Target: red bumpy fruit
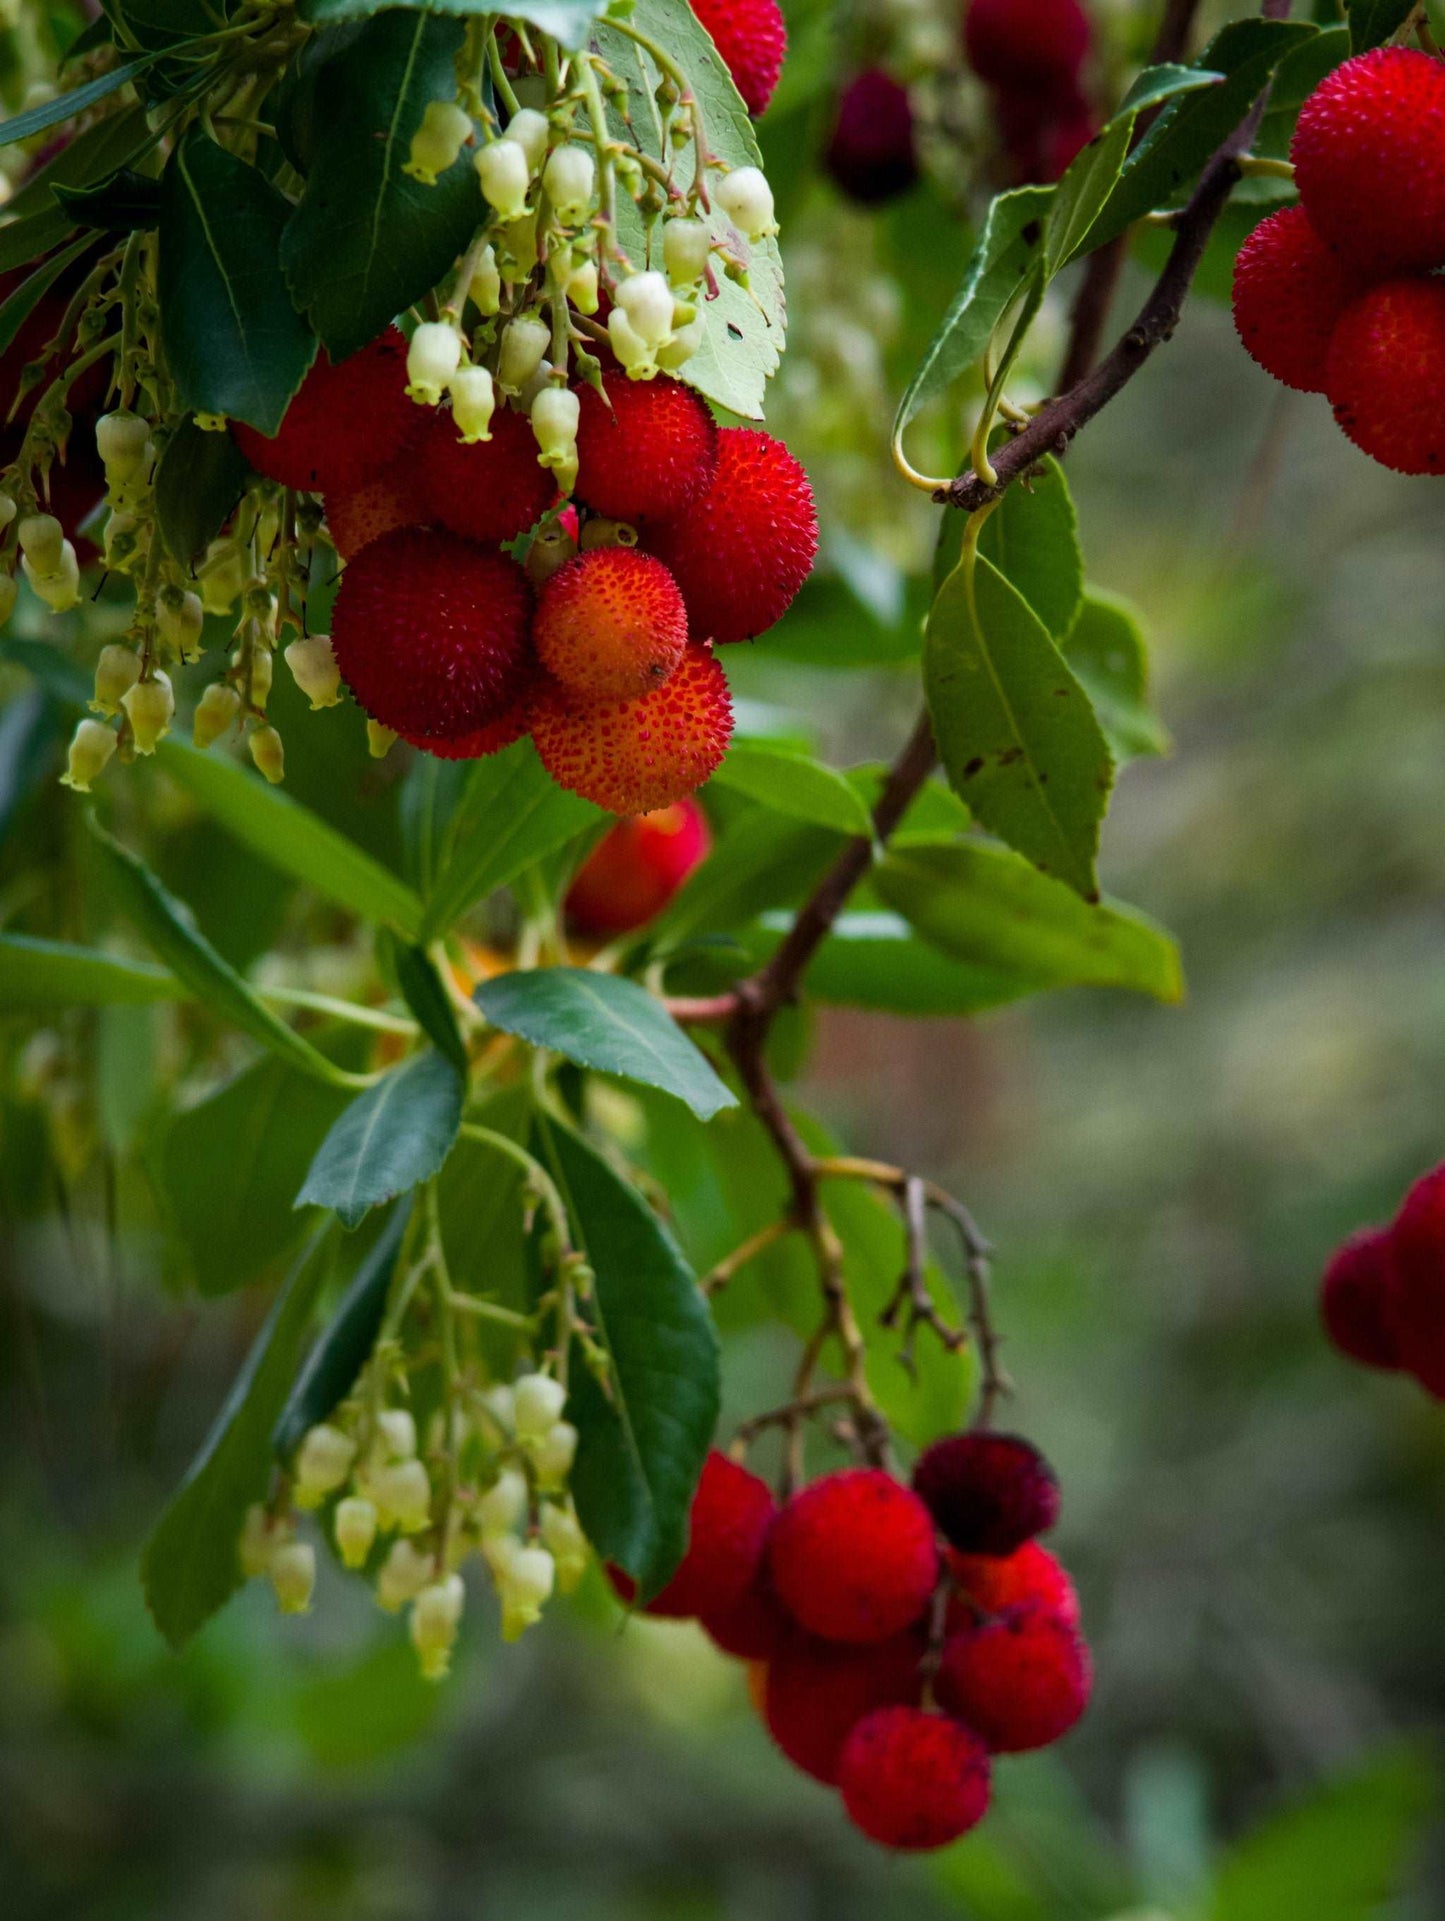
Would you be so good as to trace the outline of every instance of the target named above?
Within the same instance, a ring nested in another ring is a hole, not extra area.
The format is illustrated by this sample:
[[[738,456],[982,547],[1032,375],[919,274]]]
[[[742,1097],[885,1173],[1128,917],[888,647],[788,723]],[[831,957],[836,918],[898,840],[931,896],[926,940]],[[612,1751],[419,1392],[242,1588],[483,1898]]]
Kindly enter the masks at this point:
[[[854,77],[842,91],[825,157],[827,170],[841,191],[863,205],[881,204],[906,192],[918,179],[918,163],[912,109],[907,89],[880,68],[868,68]]]
[[[530,704],[529,723],[540,758],[554,781],[607,810],[627,817],[675,803],[701,786],[722,762],[731,735],[732,712],[726,677],[707,646],[691,643],[675,671],[661,687],[639,699],[577,709],[556,683],[548,683]]]
[[[457,736],[431,736],[416,734],[402,734],[409,744],[438,758],[449,760],[470,760],[496,753],[515,743],[526,733],[527,700],[524,694],[503,715],[482,727]]]
[[[608,832],[579,870],[563,903],[569,924],[580,934],[604,937],[628,932],[645,924],[659,913],[710,849],[711,837],[705,814],[690,796],[670,806],[620,823]]]
[[[912,1707],[882,1707],[858,1723],[849,1735],[842,1754],[838,1782],[849,1818],[860,1831],[885,1847],[917,1852],[941,1847],[970,1831],[986,1814],[990,1796],[990,1767],[985,1746],[971,1730],[941,1715]]]
[[[737,1599],[725,1605],[708,1607],[699,1613],[700,1624],[719,1649],[733,1657],[752,1662],[767,1662],[772,1660],[786,1640],[796,1629],[773,1592],[764,1560],[747,1590]]]
[[[1018,184],[1046,184],[1057,180],[1098,130],[1097,118],[1081,93],[1059,101],[1049,95],[1000,91],[995,96],[994,107],[1002,148],[1009,161],[1011,179]]]
[[[1318,86],[1301,107],[1291,149],[1301,201],[1320,236],[1357,267],[1375,275],[1427,269],[1445,264],[1445,170],[1439,162],[1445,147],[1445,63],[1418,50],[1383,46],[1345,61]]]
[[[468,444],[461,442],[450,412],[440,411],[433,415],[417,451],[418,491],[428,519],[462,537],[483,544],[500,544],[513,540],[537,522],[558,497],[551,471],[539,465],[537,444],[529,422],[514,409],[499,405],[491,420],[491,439]]]
[[[575,497],[595,513],[627,523],[670,517],[684,508],[707,484],[716,466],[718,431],[705,402],[695,392],[665,375],[637,383],[615,372],[603,376],[603,393],[589,386],[579,386],[578,469]]]
[[[394,531],[367,545],[344,570],[333,613],[332,644],[343,677],[368,715],[401,734],[450,740],[505,719],[524,692],[532,669],[528,645],[531,593],[523,570],[505,556],[478,549],[448,534],[411,528]]]
[[[1401,1366],[1397,1326],[1398,1284],[1395,1269],[1393,1238],[1389,1230],[1374,1228],[1360,1231],[1343,1243],[1332,1256],[1322,1277],[1319,1302],[1321,1318],[1328,1338],[1343,1355],[1365,1366],[1394,1371]]]
[[[882,1706],[917,1706],[922,1698],[924,1684],[920,1666],[925,1646],[922,1634],[904,1633],[867,1647],[853,1647],[817,1640],[794,1627],[782,1637],[769,1659],[764,1686],[763,1714],[771,1736],[785,1756],[799,1769],[826,1784],[836,1784],[844,1744],[859,1721]]]
[[[1434,1396],[1445,1400],[1445,1167],[1439,1167],[1419,1179],[1410,1189],[1391,1229],[1392,1251],[1398,1289],[1395,1312],[1399,1361]]]
[[[711,36],[751,116],[763,114],[777,86],[787,48],[786,26],[777,0],[692,0],[694,13]]]
[[[1006,1608],[1028,1602],[1040,1603],[1077,1628],[1081,1617],[1078,1597],[1072,1581],[1058,1560],[1038,1543],[1032,1541],[1005,1557],[963,1554],[951,1548],[945,1551],[945,1562],[959,1590],[951,1599],[948,1615],[949,1631],[966,1626],[978,1618],[1000,1613]]]
[[[329,491],[324,500],[327,527],[336,552],[343,561],[350,561],[363,546],[397,528],[422,525],[428,519],[421,502],[416,468],[410,454],[406,454],[354,488]]]
[[[638,698],[660,686],[676,668],[688,641],[688,620],[681,594],[667,569],[652,556],[623,547],[608,547],[581,554],[563,566],[542,589],[533,626],[533,641],[541,664],[563,687],[569,699],[578,707]]]
[[[1020,1752],[1043,1747],[1060,1738],[1083,1715],[1092,1683],[1088,1651],[1077,1630],[1052,1610],[1036,1601],[1007,1607],[999,1616],[951,1636],[945,1645],[933,1688],[940,1707],[975,1730],[993,1752]]]
[[[1065,103],[1075,94],[1079,71],[1088,53],[1091,40],[1090,22],[1077,0],[970,0],[964,17],[963,36],[966,57],[979,78],[1002,91]]]
[[[714,1449],[707,1457],[690,1510],[688,1544],[682,1560],[669,1582],[642,1610],[648,1614],[670,1618],[693,1618],[710,1609],[723,1608],[740,1600],[752,1582],[763,1557],[767,1536],[777,1507],[767,1482]],[[624,1600],[631,1602],[636,1590],[629,1576],[616,1569],[608,1569],[614,1588]]]
[[[1274,379],[1302,392],[1325,392],[1329,346],[1338,319],[1360,290],[1360,280],[1318,236],[1303,206],[1290,206],[1271,215],[1257,225],[1237,255],[1233,287],[1233,311],[1237,331],[1248,352]]]
[[[817,524],[812,492],[803,468],[784,445],[762,432],[730,427],[718,433],[717,468],[709,485],[684,513],[644,530],[644,545],[667,565],[681,589],[695,636],[723,643],[742,641],[763,632],[782,616],[810,571],[817,547]]]
[[[1431,277],[1389,280],[1369,289],[1347,308],[1335,328],[1328,355],[1326,391],[1339,426],[1360,449],[1385,466],[1408,475],[1445,473],[1445,283]]]
[[[883,1641],[914,1624],[926,1608],[937,1580],[938,1558],[932,1519],[919,1498],[881,1469],[855,1467],[825,1476],[799,1491],[782,1509],[769,1540],[769,1568],[776,1595],[805,1630],[822,1638],[849,1644]]]
[[[962,1553],[1007,1556],[1058,1521],[1059,1493],[1055,1476],[1039,1451],[1019,1437],[983,1431],[947,1437],[928,1448],[915,1465],[912,1484],[947,1541]]]
[[[391,463],[419,433],[425,416],[405,394],[407,341],[393,326],[368,345],[336,364],[323,348],[287,409],[277,435],[269,438],[243,422],[232,422],[232,435],[253,470],[290,488],[321,492],[352,489]]]

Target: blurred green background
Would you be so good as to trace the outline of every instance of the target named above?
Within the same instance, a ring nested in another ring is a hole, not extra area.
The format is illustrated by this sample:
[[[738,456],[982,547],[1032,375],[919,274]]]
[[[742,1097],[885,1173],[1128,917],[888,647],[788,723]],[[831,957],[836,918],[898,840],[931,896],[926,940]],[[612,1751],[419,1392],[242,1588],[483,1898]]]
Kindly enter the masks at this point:
[[[997,1810],[980,1833],[929,1863],[884,1859],[847,1833],[834,1800],[772,1756],[738,1674],[688,1625],[629,1624],[592,1596],[508,1650],[470,1614],[454,1679],[438,1692],[417,1681],[403,1631],[331,1568],[311,1619],[280,1622],[266,1593],[244,1592],[182,1659],[165,1651],[139,1598],[137,1549],[219,1404],[265,1304],[264,1291],[200,1304],[166,1271],[140,1195],[158,1059],[137,1013],[78,1016],[47,1036],[0,1018],[0,1907],[16,1921],[37,1917],[585,1921],[1107,1921],[1427,1921],[1445,1911],[1436,1751],[1445,1702],[1445,1415],[1409,1383],[1349,1368],[1323,1344],[1313,1312],[1317,1270],[1343,1232],[1391,1212],[1409,1179],[1445,1152],[1439,1112],[1445,1057],[1445,664],[1439,634],[1445,567],[1436,490],[1388,476],[1345,445],[1322,402],[1281,395],[1238,349],[1223,306],[1197,298],[1176,341],[1080,441],[1068,460],[1092,579],[1137,600],[1153,647],[1156,699],[1176,747],[1125,774],[1105,836],[1105,884],[1179,934],[1191,989],[1182,1009],[1074,992],[968,1024],[820,1015],[799,1089],[856,1149],[921,1167],[966,1195],[998,1248],[997,1309],[1018,1391],[1008,1418],[1046,1448],[1066,1490],[1058,1549],[1079,1580],[1099,1673],[1093,1711],[1056,1754],[1000,1767]],[[825,577],[778,636],[735,665],[734,688],[775,724],[804,723],[840,765],[889,753],[914,710],[917,668],[835,664],[909,652],[934,516],[886,467],[891,402],[946,300],[966,242],[931,188],[878,217],[847,209],[815,174],[833,47],[816,10],[794,23],[806,58],[766,131],[786,222],[794,343],[770,421],[809,465],[823,505]],[[0,667],[0,923],[21,927],[71,866],[80,810],[53,782],[62,734],[40,681]],[[147,835],[164,871],[238,961],[276,940],[345,940],[149,781]],[[330,716],[287,732],[293,789],[385,850],[395,841],[396,778],[338,750]],[[777,1369],[790,1340],[750,1330],[728,1349],[732,1399]],[[916,459],[957,454],[963,413],[923,423]],[[1045,381],[1063,329],[1063,304],[1043,318],[1035,371]],[[1146,284],[1131,267],[1120,317]]]

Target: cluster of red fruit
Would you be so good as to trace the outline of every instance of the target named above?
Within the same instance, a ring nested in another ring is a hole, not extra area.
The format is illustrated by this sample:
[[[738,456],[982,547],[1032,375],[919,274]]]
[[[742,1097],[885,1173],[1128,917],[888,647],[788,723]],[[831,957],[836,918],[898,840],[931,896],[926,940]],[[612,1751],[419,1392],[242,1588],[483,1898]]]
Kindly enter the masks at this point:
[[[331,538],[346,564],[333,615],[332,645],[340,671],[363,710],[378,724],[438,757],[469,758],[499,750],[528,732],[558,783],[622,816],[665,807],[701,785],[721,762],[733,726],[728,687],[713,646],[753,638],[780,618],[808,574],[816,549],[816,515],[806,475],[784,445],[754,429],[718,429],[704,400],[666,375],[641,383],[610,371],[601,388],[579,387],[578,472],[571,508],[563,508],[524,414],[498,407],[487,440],[462,441],[449,410],[418,407],[405,393],[405,341],[395,328],[338,366],[319,358],[272,439],[238,423],[233,434],[254,469],[285,485],[322,494]]]
[[[1361,1230],[1336,1250],[1324,1273],[1320,1296],[1321,1315],[1328,1337],[1345,1356],[1370,1367],[1410,1373],[1435,1398],[1445,1400],[1445,1166],[1437,1167],[1414,1182],[1390,1226]]]
[[[1248,351],[1267,371],[1288,387],[1327,394],[1340,427],[1359,448],[1385,466],[1408,474],[1445,473],[1445,284],[1434,271],[1445,266],[1445,61],[1418,50],[1389,46],[1350,58],[1323,81],[1300,110],[1291,152],[1301,202],[1264,219],[1239,253],[1234,286],[1235,324]]]
[[[578,870],[566,895],[564,909],[569,927],[579,935],[607,938],[638,929],[657,916],[711,849],[711,832],[699,803],[689,797],[665,808],[620,821],[607,832]]]
[[[709,1455],[692,1508],[688,1549],[674,1577],[644,1611],[673,1618],[695,1618],[721,1649],[751,1664],[754,1699],[779,1749],[801,1770],[840,1791],[849,1818],[869,1838],[894,1849],[936,1849],[972,1829],[988,1810],[992,1756],[1045,1747],[1073,1726],[1086,1706],[1092,1675],[1075,1592],[1062,1566],[1034,1540],[1058,1518],[1058,1484],[1037,1449],[1015,1437],[981,1431],[946,1438],[920,1456],[910,1490],[881,1468],[853,1467],[816,1479],[778,1507],[766,1482],[718,1452]],[[610,1571],[622,1599],[634,1598],[628,1578]]]

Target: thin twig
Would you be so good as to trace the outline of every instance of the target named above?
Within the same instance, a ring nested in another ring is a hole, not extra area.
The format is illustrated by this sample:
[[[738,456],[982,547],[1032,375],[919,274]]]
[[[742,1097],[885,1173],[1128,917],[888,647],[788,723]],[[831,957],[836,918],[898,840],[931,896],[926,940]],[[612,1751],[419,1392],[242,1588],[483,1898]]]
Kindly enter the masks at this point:
[[[752,1234],[731,1253],[718,1262],[698,1283],[704,1295],[711,1296],[726,1286],[740,1269],[781,1239],[797,1230],[798,1224],[790,1215],[769,1223]]]

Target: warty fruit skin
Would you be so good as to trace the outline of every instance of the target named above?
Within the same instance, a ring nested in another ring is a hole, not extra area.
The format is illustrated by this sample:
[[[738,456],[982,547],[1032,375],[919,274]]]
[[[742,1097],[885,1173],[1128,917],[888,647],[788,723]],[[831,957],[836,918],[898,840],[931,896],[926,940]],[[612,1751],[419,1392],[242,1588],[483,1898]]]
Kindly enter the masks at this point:
[[[1295,204],[1270,215],[1255,228],[1237,255],[1233,287],[1233,311],[1236,328],[1247,351],[1265,370],[1284,385],[1303,392],[1325,392],[1330,341],[1341,314],[1361,289],[1360,280],[1319,237],[1303,207]]]
[[[284,485],[304,491],[351,490],[388,465],[418,438],[426,417],[405,395],[406,342],[398,328],[392,327],[356,353],[336,364],[322,348],[289,406],[276,436],[269,438],[243,422],[232,421],[231,435],[254,470]]]
[[[1401,1367],[1399,1325],[1399,1285],[1395,1254],[1395,1238],[1390,1229],[1366,1228],[1349,1237],[1332,1255],[1321,1278],[1319,1308],[1326,1335],[1341,1354],[1360,1365],[1393,1372]]]
[[[774,1525],[769,1544],[769,1571],[776,1595],[801,1627],[820,1638],[858,1644],[886,1640],[916,1623],[927,1607],[939,1574],[933,1520],[917,1496],[881,1468],[852,1468],[825,1475],[799,1491],[786,1503]]]
[[[971,1730],[939,1714],[912,1707],[884,1707],[857,1723],[844,1746],[839,1771],[839,1786],[850,1822],[869,1838],[893,1850],[916,1852],[937,1849],[969,1832],[987,1813],[991,1788],[989,1759],[982,1743]]]
[[[1326,391],[1338,424],[1352,442],[1371,458],[1394,471],[1414,475],[1445,473],[1445,282],[1423,277],[1385,281],[1369,289],[1347,308],[1334,329],[1327,364]]]
[[[587,384],[578,388],[580,407],[577,439],[578,475],[573,496],[595,514],[630,524],[673,516],[685,508],[709,482],[717,462],[718,431],[707,405],[695,392],[663,374],[649,381],[632,381],[619,371],[603,374],[601,393]]]

